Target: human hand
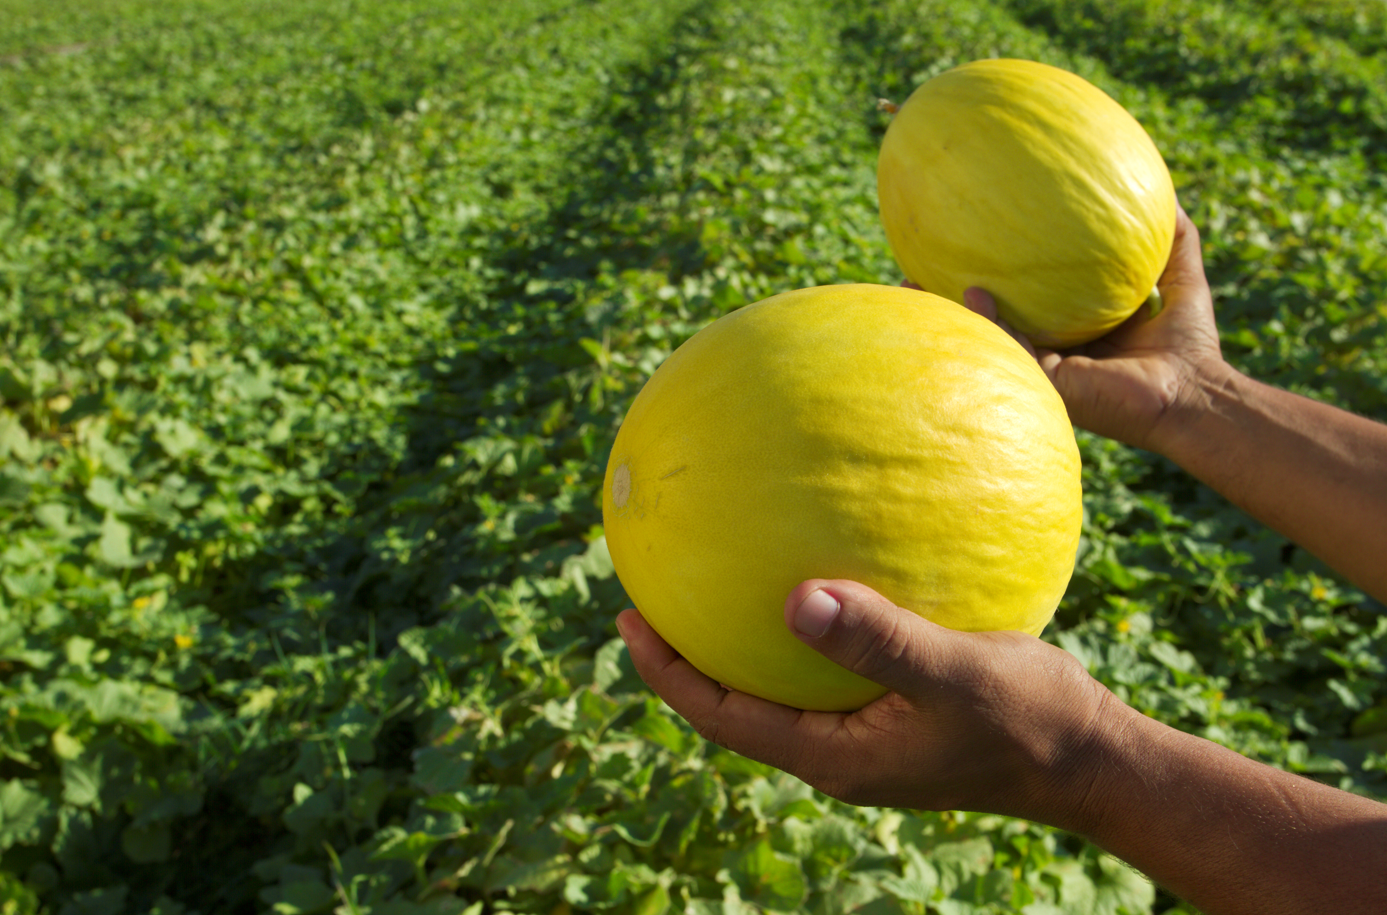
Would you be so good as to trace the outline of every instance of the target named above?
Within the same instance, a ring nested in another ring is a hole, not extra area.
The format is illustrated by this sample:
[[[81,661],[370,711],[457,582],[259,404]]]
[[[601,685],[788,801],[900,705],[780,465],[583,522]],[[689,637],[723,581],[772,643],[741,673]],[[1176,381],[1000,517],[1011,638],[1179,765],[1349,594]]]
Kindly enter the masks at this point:
[[[1103,338],[1063,352],[1039,349],[1001,322],[1002,327],[1034,355],[1060,394],[1075,425],[1103,436],[1168,455],[1170,439],[1190,415],[1198,414],[1206,390],[1231,371],[1222,358],[1210,290],[1204,271],[1198,231],[1182,208],[1177,208],[1177,224],[1170,260],[1157,285],[1165,306],[1153,319],[1144,307]],[[976,287],[966,290],[964,306],[997,322],[997,306],[989,293]]]
[[[1127,716],[1136,715],[1088,674],[1073,655],[1020,632],[963,633],[941,627],[896,606],[866,586],[848,581],[810,580],[787,596],[784,619],[798,638],[833,661],[892,691],[855,713],[805,712],[722,687],[681,657],[632,609],[616,620],[636,668],[647,684],[706,738],[726,748],[794,774],[829,795],[853,804],[981,811],[1031,818],[1066,828],[1082,828],[1094,773],[1089,761],[1102,756],[1094,748],[1120,733]]]

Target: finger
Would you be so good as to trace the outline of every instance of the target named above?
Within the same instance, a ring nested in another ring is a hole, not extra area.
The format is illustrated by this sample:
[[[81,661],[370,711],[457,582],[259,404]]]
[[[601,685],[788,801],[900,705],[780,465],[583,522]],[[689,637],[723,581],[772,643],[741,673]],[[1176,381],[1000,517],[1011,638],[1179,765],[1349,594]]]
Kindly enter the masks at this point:
[[[1037,355],[1036,349],[1027,336],[1017,331],[1005,321],[999,318],[996,321],[997,326],[1006,333],[1026,350],[1027,353],[1033,357]]]
[[[1022,346],[1030,355],[1035,356],[1036,352],[1034,346],[1026,336],[1017,331],[999,317],[997,305],[994,297],[988,292],[980,287],[967,287],[964,294],[964,306],[975,313],[993,322]]]
[[[839,727],[842,714],[805,712],[725,688],[696,669],[661,638],[636,610],[626,610],[617,617],[617,625],[639,675],[672,709],[686,719],[706,739],[735,752],[791,772],[800,770],[813,755],[813,748]]]
[[[968,287],[964,293],[964,305],[970,310],[994,322],[998,321],[998,312],[994,297],[987,291],[979,287]]]
[[[911,698],[945,673],[939,664],[948,653],[940,649],[950,643],[952,633],[910,611],[897,606],[866,586],[848,581],[807,580],[786,597],[785,621],[799,639],[832,661],[865,678]]]

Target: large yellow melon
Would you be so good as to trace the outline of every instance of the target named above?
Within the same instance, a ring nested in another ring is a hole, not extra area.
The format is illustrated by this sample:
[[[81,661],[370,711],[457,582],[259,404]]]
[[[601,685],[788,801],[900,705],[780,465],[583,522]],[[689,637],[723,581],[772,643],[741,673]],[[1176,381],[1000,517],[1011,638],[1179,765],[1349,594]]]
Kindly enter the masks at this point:
[[[783,603],[794,586],[808,578],[844,578],[868,584],[902,607],[959,630],[1013,629],[1037,634],[1051,618],[1071,576],[1081,525],[1080,459],[1063,403],[1032,357],[996,325],[941,297],[896,286],[842,285],[791,291],[742,308],[712,323],[673,353],[637,395],[616,437],[603,486],[606,539],[621,583],[651,625],[700,671],[732,688],[805,709],[857,709],[885,691],[827,660],[792,636],[783,620]]]
[[[1168,168],[1146,131],[1120,104],[1078,75],[1034,61],[980,60],[947,71],[922,84],[896,112],[883,141],[877,168],[880,213],[891,249],[906,276],[921,287],[958,302],[969,285],[985,288],[995,296],[1002,317],[1040,346],[1066,348],[1101,336],[1122,322],[1147,300],[1168,259],[1175,227],[1176,199]]]

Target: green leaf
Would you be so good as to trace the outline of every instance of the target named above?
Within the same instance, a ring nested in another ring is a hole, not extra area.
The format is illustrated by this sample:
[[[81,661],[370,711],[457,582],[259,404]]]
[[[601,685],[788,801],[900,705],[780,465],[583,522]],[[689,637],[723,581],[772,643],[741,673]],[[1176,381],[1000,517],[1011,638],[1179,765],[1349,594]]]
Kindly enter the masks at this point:
[[[408,862],[417,869],[422,869],[428,856],[437,845],[446,840],[446,836],[417,832],[410,832],[400,827],[392,826],[377,834],[374,848],[371,853],[372,860],[396,860]]]
[[[906,846],[901,849],[906,862],[903,875],[899,877],[892,875],[881,878],[881,885],[898,898],[919,903],[928,903],[933,898],[940,881],[938,872],[919,849],[912,846]]]
[[[3,583],[5,589],[13,598],[33,600],[39,599],[47,595],[55,583],[57,576],[55,571],[47,568],[37,568],[24,571],[16,571],[6,570],[0,573],[0,583]]]
[[[645,714],[630,726],[634,734],[661,746],[680,756],[687,754],[700,739],[670,719],[656,703],[648,702]]]
[[[80,690],[95,721],[99,723],[116,722],[147,724],[155,727],[140,730],[145,738],[160,743],[172,742],[171,734],[182,731],[182,711],[179,694],[171,690],[152,685],[109,679],[101,679],[93,688]]]
[[[19,478],[6,473],[0,473],[0,506],[6,506],[13,508],[25,505],[28,501],[32,488],[29,483]]]
[[[632,910],[633,915],[664,915],[671,910],[672,904],[668,890],[662,885],[658,885],[638,899]]]
[[[145,560],[138,558],[132,553],[131,544],[132,533],[130,527],[109,513],[102,524],[98,552],[99,558],[108,565],[117,568],[132,568],[143,564]]]
[[[154,419],[154,438],[169,456],[175,459],[181,458],[199,449],[202,443],[202,438],[199,431],[181,418],[159,418]]]
[[[648,848],[654,845],[658,840],[670,818],[671,814],[667,811],[660,815],[653,824],[648,821],[637,822],[633,821],[629,822],[618,819],[610,822],[612,829],[628,843],[641,848]]]
[[[1167,642],[1157,641],[1151,643],[1148,650],[1153,657],[1172,670],[1182,673],[1189,673],[1194,671],[1196,663],[1194,657],[1188,652],[1182,651]]]
[[[0,912],[4,915],[37,915],[41,911],[38,893],[31,887],[27,885],[16,875],[6,871],[0,871]]]
[[[473,762],[472,754],[463,752],[458,748],[446,745],[434,747],[426,747],[416,751],[414,758],[415,770],[410,782],[428,794],[446,794],[459,791],[470,785]]]
[[[130,505],[121,492],[117,482],[107,476],[95,476],[88,485],[85,494],[88,501],[95,506],[113,514],[119,514],[128,513],[131,509]]]
[[[100,807],[101,793],[105,784],[105,775],[102,759],[95,751],[77,758],[65,761],[62,766],[63,790],[64,803],[79,807]]]
[[[1044,870],[1045,876],[1056,882],[1058,891],[1058,902],[1066,913],[1079,913],[1083,915],[1094,912],[1097,901],[1097,890],[1092,880],[1085,871],[1082,863],[1074,859],[1062,859],[1048,864]]]
[[[0,786],[0,850],[5,850],[17,844],[38,844],[51,832],[55,825],[56,805],[31,782],[19,779],[10,779]]]
[[[501,891],[545,893],[563,883],[574,871],[574,864],[568,855],[558,855],[541,861],[525,862],[515,861],[502,854],[495,859],[484,886],[487,892]]]
[[[285,825],[292,833],[302,836],[311,835],[325,823],[335,817],[338,808],[333,798],[326,793],[316,793],[308,786],[301,783],[294,788],[294,803],[283,814],[282,818]]]
[[[800,863],[774,851],[768,840],[762,839],[744,852],[733,856],[728,868],[730,878],[738,888],[743,899],[773,911],[789,911],[799,906],[805,898],[808,888]]]
[[[940,843],[924,851],[930,864],[938,874],[940,890],[946,895],[950,895],[959,887],[975,878],[984,874],[990,869],[994,858],[994,850],[990,841],[982,836],[968,840]]]
[[[12,367],[6,366],[0,366],[0,398],[13,404],[21,404],[31,399],[30,381]]]
[[[622,639],[616,638],[605,643],[594,655],[593,685],[598,691],[606,692],[621,681],[631,667],[625,644]]]
[[[1155,887],[1149,879],[1125,863],[1108,855],[1101,855],[1098,859],[1099,876],[1096,882],[1096,897],[1094,910],[1097,915],[1139,915],[1149,911],[1155,900],[1156,894]]]
[[[143,826],[130,825],[121,832],[121,847],[127,857],[137,864],[147,864],[163,862],[169,859],[172,845],[172,837],[169,825],[166,821]]]
[[[128,888],[121,884],[88,891],[76,893],[69,902],[60,910],[59,915],[120,915],[125,909]]]
[[[285,884],[265,894],[268,901],[272,901],[272,911],[279,915],[307,915],[328,910],[337,898],[333,890],[321,881],[315,880],[308,880]]]

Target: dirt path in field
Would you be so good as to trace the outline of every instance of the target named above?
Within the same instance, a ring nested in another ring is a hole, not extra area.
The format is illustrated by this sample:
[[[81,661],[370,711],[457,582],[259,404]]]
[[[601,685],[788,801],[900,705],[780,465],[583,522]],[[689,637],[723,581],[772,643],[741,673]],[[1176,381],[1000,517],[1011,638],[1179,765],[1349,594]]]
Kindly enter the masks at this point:
[[[90,42],[79,43],[53,46],[27,50],[16,54],[0,55],[0,65],[18,65],[28,58],[47,54],[68,56],[80,53],[91,46]]]

